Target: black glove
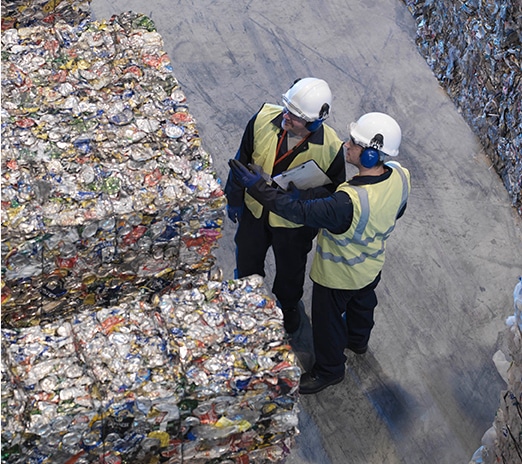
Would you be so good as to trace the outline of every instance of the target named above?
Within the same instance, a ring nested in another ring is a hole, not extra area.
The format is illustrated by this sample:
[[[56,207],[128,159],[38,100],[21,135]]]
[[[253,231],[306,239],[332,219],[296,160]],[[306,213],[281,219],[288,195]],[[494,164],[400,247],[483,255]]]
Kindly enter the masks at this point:
[[[292,181],[288,185],[287,192],[293,200],[299,200],[300,198],[300,191],[295,185]]]
[[[239,206],[235,206],[227,205],[227,214],[230,220],[234,223],[241,221],[242,213],[243,215],[243,210],[244,206],[243,205]]]
[[[261,174],[257,172],[253,172],[243,165],[242,163],[235,159],[231,159],[228,164],[229,164],[232,173],[236,181],[245,188],[248,188],[252,186],[259,180],[262,178]]]

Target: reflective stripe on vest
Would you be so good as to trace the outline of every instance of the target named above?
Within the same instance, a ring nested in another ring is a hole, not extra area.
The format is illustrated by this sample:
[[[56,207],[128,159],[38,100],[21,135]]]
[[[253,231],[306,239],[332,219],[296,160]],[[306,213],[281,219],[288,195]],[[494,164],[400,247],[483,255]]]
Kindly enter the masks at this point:
[[[343,191],[350,195],[354,209],[354,213],[352,225],[348,231],[342,234],[333,234],[327,230],[322,229],[318,237],[316,251],[310,274],[313,281],[330,288],[345,289],[360,289],[371,283],[382,269],[385,258],[386,241],[395,227],[397,215],[407,202],[410,188],[409,177],[409,172],[395,163],[390,178],[380,183],[363,186],[352,186],[347,183],[341,185],[338,190]]]
[[[264,172],[271,176],[275,159],[279,133],[281,129],[270,122],[283,111],[283,107],[266,103],[256,117],[254,125],[254,151],[252,155],[252,162],[262,167]],[[324,132],[324,145],[308,143],[308,148],[296,156],[290,164],[289,168],[297,166],[313,158],[321,168],[326,172],[335,158],[342,144],[340,140],[333,129],[323,124]],[[302,224],[296,224],[270,212],[269,217],[269,224],[273,227],[280,227],[293,228],[302,227]],[[245,197],[245,204],[256,218],[261,217],[263,209],[262,205],[247,193]]]

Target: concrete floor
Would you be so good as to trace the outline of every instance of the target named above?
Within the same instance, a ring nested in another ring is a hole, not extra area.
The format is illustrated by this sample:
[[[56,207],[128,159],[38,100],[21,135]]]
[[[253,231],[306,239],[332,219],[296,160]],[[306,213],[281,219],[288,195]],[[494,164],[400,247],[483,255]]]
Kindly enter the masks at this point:
[[[369,352],[365,356],[348,355],[346,381],[318,394],[300,397],[300,434],[288,462],[328,464],[434,464],[467,464],[493,420],[504,384],[491,359],[502,343],[503,322],[513,311],[512,292],[522,271],[522,222],[509,203],[508,195],[475,137],[418,52],[415,43],[415,22],[401,0],[254,1],[93,0],[91,6],[95,20],[130,10],[146,14],[155,22],[194,116],[206,150],[213,156],[218,176],[226,180],[228,159],[235,155],[246,122],[263,102],[281,102],[281,95],[297,77],[314,76],[327,80],[334,94],[333,113],[328,122],[343,137],[347,136],[346,124],[368,111],[388,111],[403,127],[403,142],[399,161],[412,171],[412,193],[408,209],[390,240],[383,278],[378,290],[379,304]],[[227,219],[217,256],[226,278],[232,277],[234,268],[233,225]],[[303,326],[294,347],[304,368],[312,362],[309,322]],[[271,286],[273,263],[269,258],[267,286]],[[308,313],[311,283],[307,281],[305,304]]]

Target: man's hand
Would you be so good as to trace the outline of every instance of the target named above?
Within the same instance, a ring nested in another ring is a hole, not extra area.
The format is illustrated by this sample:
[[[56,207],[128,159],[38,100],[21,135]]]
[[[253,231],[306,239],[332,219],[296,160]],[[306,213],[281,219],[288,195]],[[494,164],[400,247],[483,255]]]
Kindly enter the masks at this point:
[[[258,180],[262,179],[261,173],[257,172],[253,172],[243,165],[242,163],[235,159],[231,159],[228,164],[235,179],[239,184],[246,188],[253,186]]]
[[[300,191],[295,185],[293,182],[290,182],[288,186],[287,191],[290,196],[293,200],[299,200],[300,198]]]
[[[244,205],[239,206],[235,206],[227,205],[227,214],[230,220],[234,223],[241,221],[241,219],[243,212]]]

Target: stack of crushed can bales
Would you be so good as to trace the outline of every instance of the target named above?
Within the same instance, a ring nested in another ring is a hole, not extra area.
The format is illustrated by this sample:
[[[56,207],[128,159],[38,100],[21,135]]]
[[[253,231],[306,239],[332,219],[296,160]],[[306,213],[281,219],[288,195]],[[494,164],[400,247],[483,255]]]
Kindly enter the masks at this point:
[[[145,15],[129,12],[98,23],[90,21],[88,3],[69,1],[2,3],[2,463],[173,463],[190,462],[257,463],[285,461],[297,433],[297,396],[300,371],[282,328],[282,313],[267,294],[260,276],[223,282],[213,254],[221,233],[225,200],[209,154],[204,150],[194,121],[153,22]]]
[[[514,463],[522,461],[522,412],[521,408],[522,394],[522,276],[513,291],[514,303],[514,313],[506,319],[507,329],[502,333],[505,346],[494,355],[493,359],[500,374],[506,383],[506,389],[500,393],[500,406],[497,412],[492,427],[482,436],[482,445],[474,454],[469,464],[481,464]]]
[[[417,22],[417,46],[443,87],[463,114],[464,118],[479,138],[509,194],[513,205],[522,215],[522,32],[522,2],[518,0],[468,0],[456,2],[442,1],[404,0]]]

